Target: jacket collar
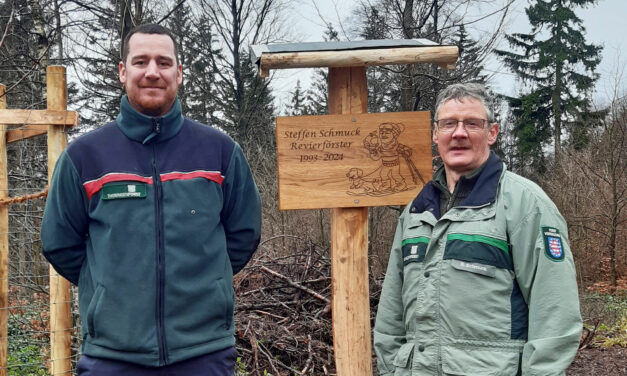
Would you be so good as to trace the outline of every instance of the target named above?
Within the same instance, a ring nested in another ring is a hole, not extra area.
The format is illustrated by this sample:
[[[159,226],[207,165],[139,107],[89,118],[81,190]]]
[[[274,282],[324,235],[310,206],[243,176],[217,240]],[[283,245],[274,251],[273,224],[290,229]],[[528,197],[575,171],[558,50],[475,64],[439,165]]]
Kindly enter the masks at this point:
[[[496,200],[499,180],[504,169],[504,165],[500,158],[492,151],[485,165],[480,171],[478,176],[474,177],[475,183],[469,195],[461,202],[460,206],[469,207],[477,207],[492,203]],[[439,198],[440,190],[438,189],[434,180],[431,180],[423,189],[412,203],[410,208],[410,212],[415,213],[420,213],[426,211],[432,212],[436,218],[440,219]],[[436,172],[435,176],[443,172],[443,166]]]
[[[115,121],[120,129],[127,137],[143,144],[154,143],[164,141],[176,135],[180,130],[184,121],[179,100],[176,97],[173,107],[168,113],[161,117],[150,117],[139,112],[132,107],[125,94],[121,99],[120,112]]]

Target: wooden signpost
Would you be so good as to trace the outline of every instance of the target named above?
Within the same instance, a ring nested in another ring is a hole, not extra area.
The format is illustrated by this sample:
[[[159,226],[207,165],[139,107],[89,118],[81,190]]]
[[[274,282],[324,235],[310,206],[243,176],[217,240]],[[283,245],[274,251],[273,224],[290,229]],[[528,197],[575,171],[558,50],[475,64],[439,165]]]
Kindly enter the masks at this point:
[[[430,114],[423,112],[375,114],[367,114],[367,93],[366,66],[391,64],[434,63],[449,69],[453,68],[458,55],[457,46],[439,46],[422,41],[365,41],[353,43],[324,43],[292,45],[282,49],[280,45],[258,46],[257,60],[261,76],[267,76],[271,69],[314,67],[329,67],[328,116],[277,118],[277,151],[279,182],[279,205],[282,210],[293,209],[331,208],[332,313],[334,348],[338,376],[372,376],[372,357],[368,278],[368,206],[401,205],[408,204],[431,177]]]
[[[421,187],[429,180],[432,168],[430,158],[422,157],[431,153],[429,113],[424,111],[381,114],[358,114],[311,116],[277,117],[276,128],[279,192],[279,206],[280,210],[346,207],[366,207],[379,205],[383,199],[387,205],[404,205],[416,196],[416,189]]]

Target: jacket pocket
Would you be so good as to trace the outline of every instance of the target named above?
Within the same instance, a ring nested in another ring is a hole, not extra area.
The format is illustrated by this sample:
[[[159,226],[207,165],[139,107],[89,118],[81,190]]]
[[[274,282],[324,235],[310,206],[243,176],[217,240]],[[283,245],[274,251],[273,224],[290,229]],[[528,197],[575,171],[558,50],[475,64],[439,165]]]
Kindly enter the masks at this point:
[[[97,285],[96,290],[95,288],[94,294],[89,304],[87,311],[87,320],[88,332],[91,337],[94,338],[96,337],[95,322],[95,316],[100,306],[102,299],[104,288],[102,285]]]
[[[223,301],[225,305],[224,307],[224,311],[225,329],[229,329],[232,323],[234,311],[234,294],[232,286],[228,285],[224,279],[219,279],[218,281],[220,286],[220,290],[223,296]]]
[[[442,328],[453,338],[465,338],[488,341],[497,340],[510,340],[512,336],[512,293],[514,286],[514,273],[509,256],[507,242],[501,240],[480,235],[449,234],[447,240],[440,271],[439,305],[441,312],[446,312],[441,318]]]
[[[411,362],[413,357],[414,343],[404,343],[399,349],[393,361],[393,365],[395,366],[395,371],[394,375],[397,376],[411,375]]]
[[[478,263],[472,263],[460,260],[451,260],[451,266],[455,269],[465,271],[482,275],[493,278],[496,276],[497,270],[495,266]]]
[[[509,244],[504,240],[487,236],[472,234],[452,233],[447,235],[447,241],[444,254],[443,259],[454,259],[471,263],[479,263],[492,266],[503,269],[513,270],[513,264],[509,249]]]
[[[458,346],[454,345],[442,346],[442,370],[444,375],[457,376],[515,376],[519,374],[519,366],[523,343],[519,341],[498,342],[480,341],[463,341],[465,344]]]

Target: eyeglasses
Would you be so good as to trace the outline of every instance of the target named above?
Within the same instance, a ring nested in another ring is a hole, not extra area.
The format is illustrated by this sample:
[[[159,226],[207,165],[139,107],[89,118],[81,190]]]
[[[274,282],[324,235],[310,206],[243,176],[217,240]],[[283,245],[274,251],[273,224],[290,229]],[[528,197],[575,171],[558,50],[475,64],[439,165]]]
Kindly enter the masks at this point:
[[[476,119],[473,118],[469,119],[460,120],[454,119],[442,119],[436,120],[437,125],[440,132],[447,133],[452,133],[457,127],[459,123],[462,123],[464,128],[469,132],[479,132],[484,129],[484,125],[489,121],[485,119]]]

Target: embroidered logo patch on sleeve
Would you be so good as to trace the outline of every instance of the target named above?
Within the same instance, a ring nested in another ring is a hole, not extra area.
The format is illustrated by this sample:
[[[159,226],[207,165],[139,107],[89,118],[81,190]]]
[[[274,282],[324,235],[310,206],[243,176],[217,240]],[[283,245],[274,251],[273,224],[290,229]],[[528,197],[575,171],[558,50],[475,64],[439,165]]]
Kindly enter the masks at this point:
[[[103,187],[101,196],[103,200],[126,199],[131,198],[146,198],[146,184],[130,183],[122,183],[120,184],[108,184]]]
[[[555,261],[562,261],[564,258],[564,251],[563,247],[562,238],[559,232],[556,228],[548,227],[542,227],[542,231],[544,239],[545,250],[545,254],[550,260]]]

